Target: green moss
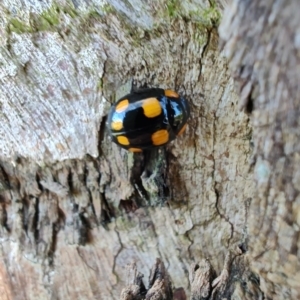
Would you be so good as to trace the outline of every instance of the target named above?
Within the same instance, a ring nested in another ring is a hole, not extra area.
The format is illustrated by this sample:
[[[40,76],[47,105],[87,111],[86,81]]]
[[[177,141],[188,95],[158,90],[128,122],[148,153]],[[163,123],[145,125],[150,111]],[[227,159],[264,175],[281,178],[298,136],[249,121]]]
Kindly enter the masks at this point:
[[[220,23],[221,19],[221,14],[217,6],[216,2],[212,0],[211,2],[210,0],[210,7],[202,9],[200,9],[197,11],[190,14],[191,19],[195,20],[195,21],[201,30],[204,29],[211,29],[216,26],[217,28]]]
[[[99,12],[94,7],[86,15],[79,15],[74,6],[70,1],[66,6],[60,6],[54,3],[51,7],[40,15],[36,14],[32,14],[30,20],[30,24],[26,24],[20,20],[16,18],[11,19],[8,25],[9,31],[19,33],[28,33],[43,31],[57,31],[61,19],[63,14],[67,15],[74,19],[78,18],[80,23],[88,27],[92,24],[93,19],[98,19],[103,17],[102,13],[105,14],[113,13],[115,10],[111,4],[104,4]],[[221,15],[215,0],[210,0],[210,7],[193,12],[187,16],[183,16],[181,2],[178,0],[168,0],[166,6],[166,10],[163,11],[161,18],[165,20],[176,19],[181,17],[190,19],[198,25],[200,29],[216,26],[220,23]],[[124,32],[130,36],[133,42],[137,47],[141,42],[141,32],[137,32],[136,28],[132,28],[132,25],[126,16],[119,13],[118,17],[121,21],[123,26]],[[161,22],[154,27],[155,33],[152,29],[149,33],[155,35],[159,34],[159,29],[161,25]]]
[[[104,83],[103,82],[103,78],[100,78],[98,84],[97,83],[97,88],[100,92],[101,91],[103,90]]]
[[[216,27],[220,24],[221,18],[221,14],[218,8],[215,0],[211,0],[210,3],[210,7],[205,9],[204,10],[202,13],[202,17],[206,23],[208,25]]]
[[[41,18],[47,21],[51,26],[55,26],[59,24],[59,16],[61,12],[59,7],[55,4],[52,6],[46,11],[41,14],[40,17]]]
[[[93,18],[99,18],[100,16],[99,12],[98,11],[93,9],[94,10],[89,11],[89,12],[86,19]]]
[[[8,28],[10,32],[14,32],[19,34],[28,32],[32,32],[32,31],[31,27],[20,21],[19,19],[14,18],[12,19],[11,19],[8,25]]]
[[[198,23],[200,26],[200,23],[203,28],[212,27],[216,27],[219,25],[221,18],[221,14],[218,8],[215,0],[211,0],[210,2],[210,6],[207,8],[202,9],[200,8],[199,10],[188,13],[188,16],[183,13],[183,9],[179,0],[169,0],[171,1],[167,1],[167,6],[166,10],[163,14],[162,18],[170,17],[168,18],[171,19],[175,19],[180,17],[182,18],[186,18],[190,19],[194,22]]]
[[[114,7],[111,5],[107,3],[103,5],[101,10],[104,11],[102,12],[109,14],[107,13],[112,13],[114,11]]]
[[[176,0],[169,0],[171,1],[167,1],[167,13],[170,18],[175,18],[179,16],[180,14],[181,5],[180,7],[180,1]]]
[[[64,7],[63,10],[64,13],[69,15],[71,18],[75,18],[78,17],[78,14],[75,8],[70,6],[66,7]]]
[[[80,16],[77,12],[73,5],[71,3],[67,5],[62,7],[61,7],[54,3],[49,9],[45,11],[41,14],[37,14],[31,13],[29,24],[26,24],[17,18],[13,18],[9,21],[8,26],[8,30],[11,32],[15,32],[19,34],[46,31],[57,31],[60,24],[60,19],[62,18],[62,14],[70,16],[72,19],[79,18],[82,23],[86,23],[89,18],[98,17],[100,16],[96,10],[92,10],[84,16]],[[105,11],[109,11],[109,6],[105,6]]]
[[[208,40],[208,36],[206,27],[202,25],[197,24],[197,29],[199,30],[195,31],[195,32],[193,36],[193,40],[197,41],[200,45],[206,45]]]
[[[51,24],[45,19],[40,17],[36,18],[32,17],[30,21],[31,25],[31,28],[35,29],[33,30],[36,31],[47,31],[51,30]]]
[[[30,24],[26,24],[18,19],[16,18],[11,19],[8,24],[8,28],[10,32],[15,32],[20,34],[23,33],[30,33],[38,31],[42,31],[51,30],[52,28],[56,28],[56,27],[59,23],[59,19],[61,11],[57,5],[54,5],[40,15],[35,14],[31,14],[30,17]]]

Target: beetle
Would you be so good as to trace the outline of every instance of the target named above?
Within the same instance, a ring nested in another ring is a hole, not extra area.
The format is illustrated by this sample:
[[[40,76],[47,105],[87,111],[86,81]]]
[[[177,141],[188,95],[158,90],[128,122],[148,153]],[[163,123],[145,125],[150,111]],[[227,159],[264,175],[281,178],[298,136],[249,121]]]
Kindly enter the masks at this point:
[[[141,152],[146,149],[162,146],[173,140],[185,130],[190,113],[190,107],[186,100],[173,90],[156,88],[150,88],[133,91],[118,100],[111,108],[108,117],[107,126],[113,142],[126,149],[133,152]]]

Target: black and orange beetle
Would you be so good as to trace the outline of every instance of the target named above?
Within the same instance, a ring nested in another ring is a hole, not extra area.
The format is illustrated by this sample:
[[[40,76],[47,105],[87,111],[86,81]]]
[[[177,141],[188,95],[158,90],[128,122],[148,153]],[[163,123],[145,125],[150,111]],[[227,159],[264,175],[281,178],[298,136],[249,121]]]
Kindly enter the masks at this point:
[[[173,140],[185,130],[190,113],[189,103],[172,90],[167,90],[156,88],[140,90],[134,91],[118,100],[111,108],[109,113],[107,122],[109,131],[113,142],[126,149],[133,152],[141,152],[145,149],[164,145]]]

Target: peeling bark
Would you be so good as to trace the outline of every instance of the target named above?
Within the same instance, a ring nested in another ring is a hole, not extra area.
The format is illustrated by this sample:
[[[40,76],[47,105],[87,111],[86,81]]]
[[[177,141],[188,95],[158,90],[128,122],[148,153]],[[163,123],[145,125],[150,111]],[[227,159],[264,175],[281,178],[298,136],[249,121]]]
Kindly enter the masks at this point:
[[[140,300],[144,299],[149,300],[166,300],[173,299],[173,294],[172,287],[169,276],[163,263],[159,258],[154,265],[151,270],[149,278],[149,287],[147,291],[142,280],[143,275],[137,271],[136,266],[134,263],[128,266],[128,274],[129,282],[127,283],[127,287],[122,290],[120,299],[125,300]]]

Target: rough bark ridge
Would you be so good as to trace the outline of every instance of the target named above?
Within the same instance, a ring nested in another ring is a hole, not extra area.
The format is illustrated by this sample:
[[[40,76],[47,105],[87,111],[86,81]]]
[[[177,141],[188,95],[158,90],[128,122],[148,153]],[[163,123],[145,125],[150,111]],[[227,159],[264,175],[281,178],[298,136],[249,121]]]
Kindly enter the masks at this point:
[[[172,284],[170,281],[170,277],[162,261],[158,259],[150,271],[149,282],[149,289],[145,288],[143,280],[143,275],[138,271],[135,263],[128,265],[127,286],[122,290],[120,300],[187,300],[187,294],[190,294],[190,300],[240,299],[246,300],[255,299],[260,300],[264,299],[264,295],[260,289],[260,284],[259,277],[250,270],[250,266],[247,258],[239,248],[230,250],[226,257],[224,268],[218,278],[212,265],[208,259],[204,259],[197,263],[192,263],[189,270],[190,291],[182,288],[172,289]]]
[[[17,1],[2,1],[0,8],[5,19],[1,25],[1,59],[0,86],[3,121],[0,126],[3,133],[1,171],[1,276],[7,279],[0,282],[1,290],[6,291],[6,299],[117,299],[126,282],[125,266],[134,259],[140,272],[146,274],[158,256],[164,263],[175,288],[183,287],[189,296],[187,272],[191,263],[209,259],[217,274],[221,274],[226,280],[217,280],[215,284],[228,281],[226,270],[221,273],[225,257],[230,246],[246,247],[246,225],[249,202],[253,194],[252,176],[248,171],[248,161],[251,153],[250,136],[251,130],[248,117],[238,110],[238,101],[227,66],[227,62],[217,49],[218,36],[214,27],[216,7],[207,1],[190,1],[188,5],[166,1],[124,1],[105,6],[79,0],[76,7],[68,1],[56,5],[37,1],[35,10],[31,1],[23,1],[24,7]],[[151,151],[141,156],[134,156],[111,144],[105,130],[105,98],[111,100],[117,86],[133,78],[141,85],[175,89],[189,100],[192,108],[192,116],[186,134],[163,150]],[[247,266],[246,256],[233,260],[240,278],[250,276],[241,266]],[[245,287],[244,280],[229,282],[233,292],[239,286]],[[25,136],[24,143],[19,142],[20,136]]]
[[[254,171],[257,187],[257,191],[250,208],[249,229],[250,240],[249,245],[254,267],[261,277],[262,288],[268,299],[300,299],[300,264],[299,255],[300,238],[299,233],[300,217],[300,174],[299,170],[300,152],[300,100],[300,36],[299,1],[270,0],[266,1],[255,1],[233,1],[231,9],[224,15],[224,19],[220,28],[221,36],[225,42],[225,53],[230,59],[230,66],[234,73],[241,96],[241,106],[247,110],[252,115],[254,150]]]

